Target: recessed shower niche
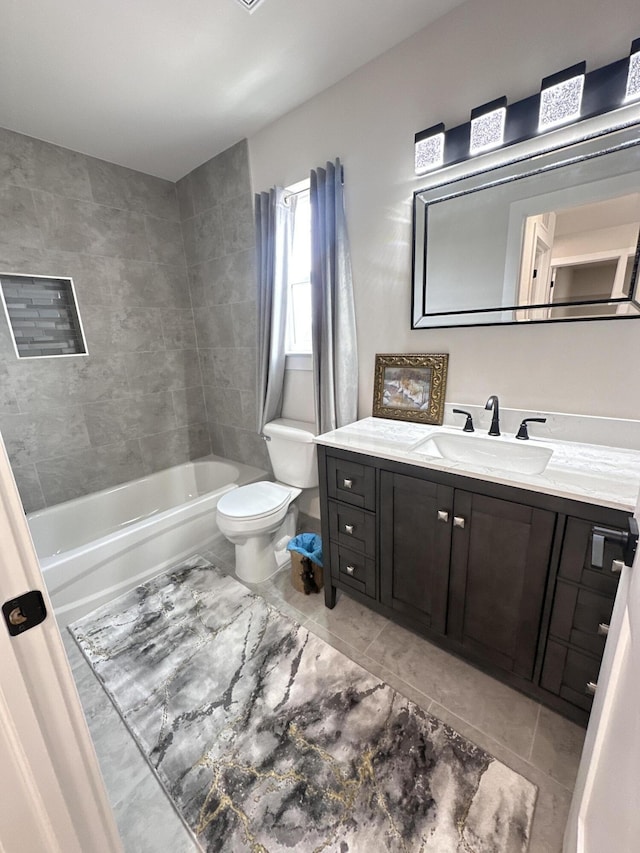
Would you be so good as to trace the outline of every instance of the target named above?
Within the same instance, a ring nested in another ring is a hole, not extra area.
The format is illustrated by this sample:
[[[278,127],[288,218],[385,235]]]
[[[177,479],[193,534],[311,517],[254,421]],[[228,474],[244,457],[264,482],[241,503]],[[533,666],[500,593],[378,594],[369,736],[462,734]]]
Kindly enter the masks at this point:
[[[0,294],[11,333],[16,354],[19,359],[55,356],[83,355],[88,353],[76,301],[72,279],[0,273]]]

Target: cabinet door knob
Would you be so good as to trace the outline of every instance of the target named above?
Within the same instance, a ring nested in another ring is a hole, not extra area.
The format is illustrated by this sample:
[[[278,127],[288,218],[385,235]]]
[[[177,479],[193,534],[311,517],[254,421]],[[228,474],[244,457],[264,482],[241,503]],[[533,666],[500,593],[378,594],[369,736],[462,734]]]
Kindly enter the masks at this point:
[[[352,575],[355,573],[355,568],[353,565],[349,565],[345,567],[347,574]]]
[[[465,525],[465,519],[462,517],[458,516],[454,516],[453,522],[453,526],[459,528],[464,529]]]
[[[344,526],[344,530],[346,534],[352,535],[354,531],[354,526],[349,524],[345,524]]]
[[[346,489],[351,489],[353,486],[353,481],[354,480],[345,478],[344,480],[343,478],[343,487]]]
[[[624,560],[613,560],[611,566],[611,572],[616,574],[622,572],[624,565]]]
[[[588,682],[585,688],[585,693],[592,696],[595,695],[597,688],[597,683],[593,682]]]
[[[609,632],[609,628],[610,628],[609,624],[604,623],[600,623],[598,626],[597,631],[598,635],[603,636],[607,636]]]
[[[437,517],[438,521],[444,522],[448,522],[449,518],[449,513],[446,511],[438,511],[437,513]]]

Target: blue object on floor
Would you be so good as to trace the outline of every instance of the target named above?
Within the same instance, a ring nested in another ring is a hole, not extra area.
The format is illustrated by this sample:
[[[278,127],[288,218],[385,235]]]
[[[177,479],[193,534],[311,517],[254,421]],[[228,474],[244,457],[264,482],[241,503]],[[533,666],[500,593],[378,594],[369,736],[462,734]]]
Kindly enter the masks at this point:
[[[317,565],[322,566],[322,542],[321,538],[318,534],[310,533],[303,533],[297,535],[290,540],[286,549],[299,553],[303,556],[308,558]]]

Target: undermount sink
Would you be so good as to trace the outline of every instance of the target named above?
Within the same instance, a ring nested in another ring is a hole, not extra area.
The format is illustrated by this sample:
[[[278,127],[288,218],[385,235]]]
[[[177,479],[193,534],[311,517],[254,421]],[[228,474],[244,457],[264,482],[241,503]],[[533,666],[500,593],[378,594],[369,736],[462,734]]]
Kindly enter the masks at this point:
[[[442,432],[434,434],[413,447],[413,452],[420,456],[431,456],[462,463],[524,474],[539,474],[544,471],[553,453],[552,449],[527,442],[517,443],[495,437],[484,437]]]

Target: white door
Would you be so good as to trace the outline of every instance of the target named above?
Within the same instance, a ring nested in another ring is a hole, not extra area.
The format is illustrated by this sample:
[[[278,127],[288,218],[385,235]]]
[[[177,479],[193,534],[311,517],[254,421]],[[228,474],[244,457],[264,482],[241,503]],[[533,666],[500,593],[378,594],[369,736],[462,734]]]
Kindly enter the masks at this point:
[[[550,286],[551,282],[551,264],[556,216],[555,212],[550,212],[527,217],[524,228],[522,257],[521,261],[518,304],[522,306],[535,305],[543,305],[551,302]],[[546,319],[549,315],[549,309],[531,309],[517,312],[520,319]]]
[[[0,605],[32,590],[41,590],[49,613],[42,623],[17,636],[11,637],[3,615],[0,619],[0,852],[5,853],[121,853],[122,849],[60,635],[52,611],[3,443],[0,436]]]
[[[564,853],[636,853],[640,848],[640,548],[632,568],[626,566],[622,571],[594,701],[564,840]],[[640,497],[635,516],[640,518]]]

